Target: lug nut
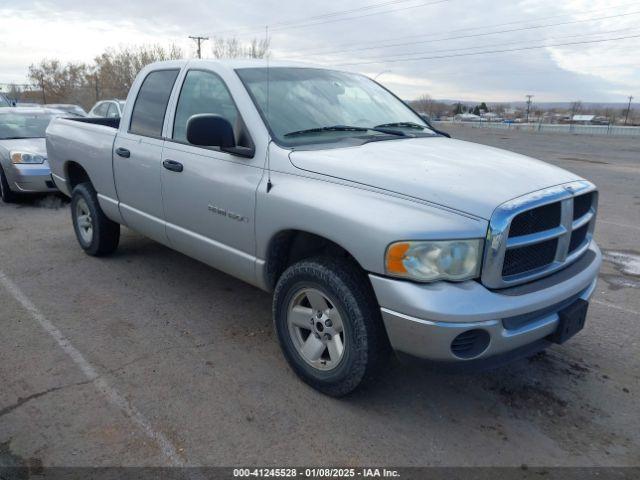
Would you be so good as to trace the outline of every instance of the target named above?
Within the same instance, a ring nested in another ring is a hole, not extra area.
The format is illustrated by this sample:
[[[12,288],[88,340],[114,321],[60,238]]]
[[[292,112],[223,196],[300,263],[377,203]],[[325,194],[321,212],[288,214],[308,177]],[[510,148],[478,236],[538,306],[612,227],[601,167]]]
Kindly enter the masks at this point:
[[[318,311],[316,316],[320,319],[322,316],[322,312]]]
[[[325,340],[330,341],[331,339],[331,335],[329,334],[325,334],[324,336]]]
[[[329,319],[328,318],[325,322],[325,326],[328,327],[332,327],[332,325],[333,325],[331,320]]]

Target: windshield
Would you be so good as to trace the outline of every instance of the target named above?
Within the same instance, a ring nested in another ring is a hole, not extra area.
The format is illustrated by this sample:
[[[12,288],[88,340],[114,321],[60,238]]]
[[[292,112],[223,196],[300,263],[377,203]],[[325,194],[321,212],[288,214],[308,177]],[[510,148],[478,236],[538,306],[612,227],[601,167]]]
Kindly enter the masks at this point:
[[[8,112],[0,112],[0,140],[5,139],[34,138],[44,138],[46,129],[50,121],[55,115],[48,113]]]
[[[310,68],[238,68],[237,73],[249,92],[276,141],[284,146],[294,146],[312,143],[338,142],[360,138],[362,143],[373,140],[435,135],[422,119],[392,94],[373,81],[361,75],[329,70]],[[267,109],[267,90],[269,95],[269,103]]]

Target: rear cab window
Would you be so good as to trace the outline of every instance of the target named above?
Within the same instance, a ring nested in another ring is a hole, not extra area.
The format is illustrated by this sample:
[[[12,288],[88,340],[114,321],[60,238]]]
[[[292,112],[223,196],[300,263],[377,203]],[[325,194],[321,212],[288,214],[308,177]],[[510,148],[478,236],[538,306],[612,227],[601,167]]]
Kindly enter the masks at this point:
[[[134,104],[128,133],[155,138],[161,138],[165,115],[169,99],[176,79],[180,70],[178,69],[171,69],[167,70],[159,70],[150,72],[143,81]]]

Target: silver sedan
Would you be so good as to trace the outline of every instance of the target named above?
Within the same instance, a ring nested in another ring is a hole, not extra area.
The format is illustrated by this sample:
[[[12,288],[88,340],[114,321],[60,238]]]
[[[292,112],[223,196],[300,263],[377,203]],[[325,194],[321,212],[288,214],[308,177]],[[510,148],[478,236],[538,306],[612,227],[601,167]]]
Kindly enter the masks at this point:
[[[45,131],[51,119],[63,113],[57,110],[41,108],[2,108],[0,112],[0,193],[4,202],[15,202],[21,194],[54,192],[58,190],[52,180],[46,152]]]

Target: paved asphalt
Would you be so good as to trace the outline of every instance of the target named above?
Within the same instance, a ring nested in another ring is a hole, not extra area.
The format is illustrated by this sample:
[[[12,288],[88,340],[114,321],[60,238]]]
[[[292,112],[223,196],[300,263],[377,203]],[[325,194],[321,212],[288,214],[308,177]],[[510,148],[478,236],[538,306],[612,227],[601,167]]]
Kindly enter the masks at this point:
[[[440,465],[640,466],[640,140],[476,130],[467,126],[449,128],[455,137],[502,147],[537,157],[569,169],[595,181],[602,190],[597,238],[607,258],[584,331],[564,346],[494,371],[478,374],[449,374],[392,361],[376,385],[342,400],[325,397],[299,382],[283,360],[272,329],[269,295],[125,229],[117,254],[100,260],[83,254],[72,231],[68,204],[53,196],[0,207],[0,463],[73,466],[137,465]]]

